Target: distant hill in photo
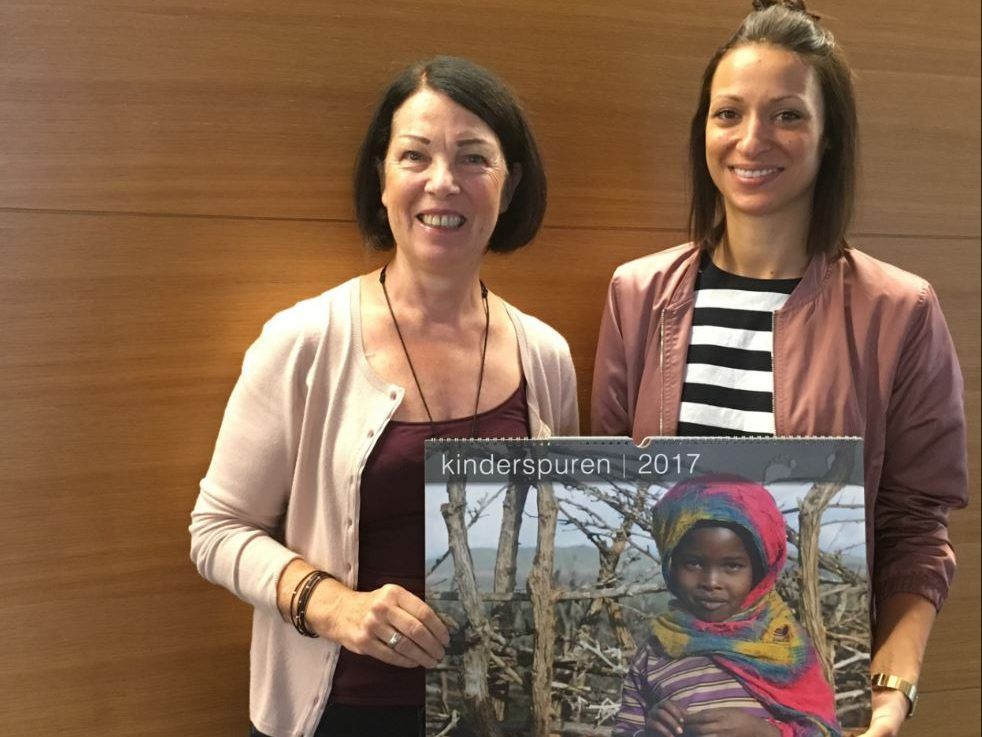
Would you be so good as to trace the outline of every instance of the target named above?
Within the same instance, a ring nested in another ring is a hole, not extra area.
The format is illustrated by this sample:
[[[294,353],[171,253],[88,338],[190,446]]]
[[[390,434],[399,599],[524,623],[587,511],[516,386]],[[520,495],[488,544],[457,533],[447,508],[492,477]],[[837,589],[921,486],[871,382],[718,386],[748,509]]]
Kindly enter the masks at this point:
[[[554,578],[557,584],[569,588],[577,588],[595,583],[599,570],[599,557],[597,549],[590,544],[555,548]],[[492,589],[497,548],[472,548],[471,554],[479,590],[488,591]],[[619,566],[622,575],[630,582],[645,581],[653,577],[660,579],[660,571],[650,559]],[[524,590],[536,551],[532,547],[520,547],[517,552],[516,590]],[[427,586],[434,590],[450,590],[453,573],[452,562],[448,556],[427,579]],[[427,572],[434,566],[434,558],[426,561]]]

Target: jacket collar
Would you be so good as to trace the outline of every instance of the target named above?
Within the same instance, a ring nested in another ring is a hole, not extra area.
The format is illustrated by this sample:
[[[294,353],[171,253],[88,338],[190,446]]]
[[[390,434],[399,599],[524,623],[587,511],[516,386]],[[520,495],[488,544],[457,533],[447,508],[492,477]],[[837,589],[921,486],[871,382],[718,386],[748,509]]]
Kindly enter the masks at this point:
[[[800,281],[784,305],[780,308],[779,312],[790,311],[809,303],[817,297],[831,273],[833,260],[823,253],[819,253],[812,257]]]
[[[801,280],[779,312],[794,310],[812,301],[817,297],[831,273],[833,264],[838,257],[830,258],[821,252],[812,257],[807,266]],[[702,249],[692,245],[691,252],[683,258],[683,272],[673,296],[668,305],[671,310],[687,306],[693,300],[696,280]]]

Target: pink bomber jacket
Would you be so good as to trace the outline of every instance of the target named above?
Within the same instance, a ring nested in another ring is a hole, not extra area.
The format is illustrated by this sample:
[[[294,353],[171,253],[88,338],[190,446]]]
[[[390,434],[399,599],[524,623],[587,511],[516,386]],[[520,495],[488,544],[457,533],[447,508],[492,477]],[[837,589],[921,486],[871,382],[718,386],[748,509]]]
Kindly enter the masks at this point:
[[[774,411],[777,436],[863,436],[868,550],[871,562],[874,602],[899,592],[917,593],[940,608],[947,595],[956,564],[947,529],[948,510],[967,504],[967,470],[963,383],[954,347],[935,293],[926,281],[851,248],[838,258],[814,257],[796,289],[774,318]],[[592,391],[592,433],[603,435],[626,435],[635,438],[676,433],[700,251],[689,243],[644,257],[620,266],[613,275],[601,324]]]

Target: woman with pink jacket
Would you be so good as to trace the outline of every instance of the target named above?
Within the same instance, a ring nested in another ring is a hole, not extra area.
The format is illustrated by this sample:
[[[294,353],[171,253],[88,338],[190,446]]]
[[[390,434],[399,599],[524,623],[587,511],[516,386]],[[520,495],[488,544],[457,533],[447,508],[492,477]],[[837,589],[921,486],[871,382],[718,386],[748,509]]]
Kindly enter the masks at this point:
[[[851,72],[831,35],[799,0],[755,0],[754,9],[708,63],[690,133],[691,242],[624,264],[614,273],[601,326],[592,397],[592,430],[596,434],[632,436],[636,441],[651,435],[862,435],[874,614],[873,717],[865,737],[894,737],[916,704],[916,685],[933,619],[946,597],[956,565],[947,530],[948,510],[968,501],[962,380],[952,341],[934,291],[926,281],[851,248],[844,239],[853,209],[858,129]]]

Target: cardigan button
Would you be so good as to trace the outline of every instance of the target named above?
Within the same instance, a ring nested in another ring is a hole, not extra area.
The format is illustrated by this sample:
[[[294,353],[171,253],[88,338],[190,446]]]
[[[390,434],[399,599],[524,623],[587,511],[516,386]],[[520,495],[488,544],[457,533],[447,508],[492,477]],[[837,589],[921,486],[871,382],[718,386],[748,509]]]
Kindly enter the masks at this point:
[[[369,429],[367,434],[368,436],[368,438],[370,438],[374,437],[375,432],[374,429]]]
[[[398,393],[395,391],[391,391],[389,396],[391,400],[396,401],[398,397]]]

